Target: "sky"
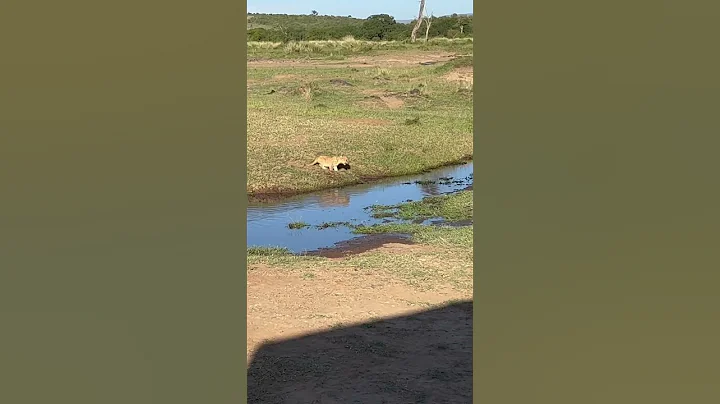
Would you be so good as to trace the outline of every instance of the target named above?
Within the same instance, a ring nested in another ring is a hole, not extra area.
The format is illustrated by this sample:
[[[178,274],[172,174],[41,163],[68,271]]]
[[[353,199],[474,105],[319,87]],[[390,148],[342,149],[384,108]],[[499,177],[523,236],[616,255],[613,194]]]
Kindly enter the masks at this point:
[[[346,2],[335,0],[310,0],[306,1],[288,0],[247,0],[247,11],[253,13],[284,14],[310,14],[313,9],[321,15],[351,16],[357,18],[366,18],[371,15],[378,14],[389,14],[397,20],[410,20],[416,18],[419,10],[419,0],[365,0],[350,2]],[[426,13],[437,16],[448,15],[455,13],[462,14],[473,12],[473,0],[426,0]]]

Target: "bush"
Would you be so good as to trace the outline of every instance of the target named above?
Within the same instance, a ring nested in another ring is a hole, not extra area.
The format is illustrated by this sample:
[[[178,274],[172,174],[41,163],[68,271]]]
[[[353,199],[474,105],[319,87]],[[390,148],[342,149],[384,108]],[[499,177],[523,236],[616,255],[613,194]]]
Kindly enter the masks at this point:
[[[394,18],[387,14],[372,15],[366,19],[348,17],[313,15],[255,14],[249,14],[247,18],[248,32],[248,42],[255,42],[259,41],[268,42],[308,41],[327,40],[339,40],[349,36],[355,38],[376,41],[401,41],[409,39],[415,21],[405,24],[396,22]],[[472,37],[472,16],[460,16],[455,14],[450,16],[433,17],[429,33],[429,38],[455,38]],[[419,38],[424,38],[424,23],[418,34]]]

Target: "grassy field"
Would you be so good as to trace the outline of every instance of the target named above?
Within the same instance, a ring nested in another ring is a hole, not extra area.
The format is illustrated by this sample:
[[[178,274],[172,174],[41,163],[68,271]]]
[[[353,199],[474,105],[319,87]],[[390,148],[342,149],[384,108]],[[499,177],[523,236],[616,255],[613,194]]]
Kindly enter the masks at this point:
[[[247,192],[251,195],[288,194],[353,184],[383,177],[410,174],[472,158],[473,153],[472,72],[472,40],[435,40],[425,44],[369,42],[349,40],[278,44],[268,43],[248,43],[248,90],[247,130],[248,173]],[[332,173],[309,165],[317,155],[347,155],[350,160],[350,169]]]
[[[428,291],[449,285],[461,292],[472,293],[473,263],[473,231],[472,226],[454,228],[450,227],[431,227],[417,225],[401,229],[412,231],[414,240],[417,244],[408,248],[404,254],[397,254],[395,250],[378,249],[344,258],[340,260],[313,256],[295,256],[282,249],[268,248],[254,248],[248,250],[248,266],[251,270],[255,266],[263,266],[286,272],[290,271],[302,276],[326,268],[339,268],[381,273],[397,281],[406,282],[408,286]]]
[[[343,60],[349,57],[373,54],[384,52],[422,52],[439,51],[456,52],[460,54],[472,54],[473,38],[450,39],[446,38],[433,38],[426,42],[410,43],[406,41],[375,41],[359,40],[349,37],[342,40],[304,41],[290,41],[286,43],[279,42],[251,41],[247,42],[247,54],[248,60],[263,59],[282,59],[315,58],[330,60]]]

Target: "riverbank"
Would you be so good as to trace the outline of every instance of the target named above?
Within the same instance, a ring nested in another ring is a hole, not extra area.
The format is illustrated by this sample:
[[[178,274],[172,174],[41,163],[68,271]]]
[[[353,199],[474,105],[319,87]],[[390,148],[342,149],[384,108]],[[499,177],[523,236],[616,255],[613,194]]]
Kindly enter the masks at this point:
[[[250,198],[258,200],[356,184],[383,178],[419,173],[435,168],[470,160],[473,156],[472,65],[470,44],[468,56],[433,48],[429,50],[414,49],[356,55],[340,61],[282,59],[269,61],[248,62],[248,101],[247,192]],[[331,172],[309,165],[317,155],[347,155],[350,160],[350,169]]]
[[[247,242],[248,246],[284,247],[295,253],[320,253],[319,248],[335,256],[342,250],[363,251],[373,245],[392,239],[398,242],[402,239],[392,235],[365,237],[358,239],[357,226],[369,226],[386,223],[393,218],[388,216],[389,212],[383,212],[379,216],[370,209],[373,205],[396,205],[412,201],[421,201],[425,198],[448,194],[468,189],[473,183],[473,162],[467,164],[441,168],[421,174],[391,178],[370,183],[316,191],[301,195],[259,202],[251,201],[247,210]]]

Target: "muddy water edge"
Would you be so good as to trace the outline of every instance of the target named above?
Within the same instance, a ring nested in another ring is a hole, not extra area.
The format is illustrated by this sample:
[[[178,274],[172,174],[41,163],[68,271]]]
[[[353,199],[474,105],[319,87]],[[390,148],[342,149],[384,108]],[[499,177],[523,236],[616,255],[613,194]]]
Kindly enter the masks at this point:
[[[429,196],[443,195],[469,188],[473,183],[473,162],[440,168],[425,173],[388,179],[371,183],[319,191],[285,198],[269,202],[250,202],[247,211],[247,245],[254,247],[278,247],[285,248],[296,254],[319,255],[329,257],[337,257],[370,249],[387,242],[409,242],[409,236],[401,234],[356,235],[348,225],[370,225],[392,221],[386,218],[378,219],[372,217],[369,207],[373,205],[394,205],[410,201],[417,201]],[[426,224],[438,224],[437,220],[429,219]]]

